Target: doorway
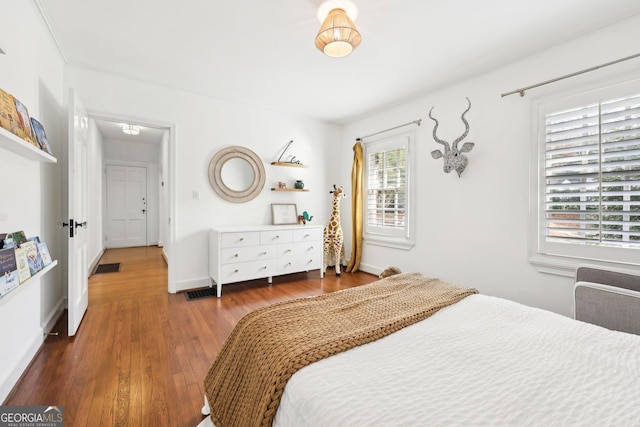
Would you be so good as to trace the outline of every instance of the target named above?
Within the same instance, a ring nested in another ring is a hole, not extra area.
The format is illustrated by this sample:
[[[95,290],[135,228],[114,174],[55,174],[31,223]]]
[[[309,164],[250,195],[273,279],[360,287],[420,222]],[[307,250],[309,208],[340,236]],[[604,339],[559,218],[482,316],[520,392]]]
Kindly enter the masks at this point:
[[[92,251],[92,265],[97,265],[105,251],[115,248],[138,247],[158,247],[167,266],[166,292],[175,293],[170,280],[172,271],[169,259],[173,234],[173,227],[170,220],[173,210],[173,139],[174,131],[173,125],[138,119],[134,120],[97,113],[89,111],[91,126],[95,131],[95,141],[96,151],[91,161],[93,178],[89,178],[94,194],[90,198],[94,226],[92,240],[97,247]],[[140,131],[131,134],[132,127]]]

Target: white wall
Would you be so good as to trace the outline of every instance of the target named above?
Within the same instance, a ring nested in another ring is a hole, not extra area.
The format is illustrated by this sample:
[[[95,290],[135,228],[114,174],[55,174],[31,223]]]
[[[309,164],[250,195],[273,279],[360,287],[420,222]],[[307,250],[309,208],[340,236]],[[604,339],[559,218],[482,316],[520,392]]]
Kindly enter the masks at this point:
[[[175,247],[169,248],[170,288],[178,290],[208,285],[208,231],[211,227],[228,225],[267,224],[271,222],[270,203],[296,203],[300,211],[306,210],[314,215],[313,223],[324,224],[329,216],[330,203],[329,186],[333,181],[328,173],[338,169],[325,167],[336,161],[330,152],[340,144],[341,128],[309,119],[294,117],[277,112],[214,99],[75,67],[67,66],[65,76],[67,85],[76,89],[86,108],[90,110],[138,118],[140,122],[162,123],[175,129],[173,146],[169,151],[170,163],[175,169],[164,172],[166,183],[173,192],[175,212],[169,218],[175,234]],[[250,202],[238,204],[225,201],[215,194],[208,181],[208,168],[211,157],[220,149],[232,145],[238,145],[250,148],[263,160],[267,179],[265,187],[259,196]],[[309,169],[288,168],[271,166],[270,162],[275,160],[288,141],[294,139],[294,144],[287,151],[311,166]],[[279,180],[287,180],[292,187],[294,179],[304,179],[309,193],[281,193],[269,191]]]
[[[518,95],[502,98],[501,94],[515,89],[637,53],[637,41],[640,37],[640,16],[594,33],[480,76],[424,95],[415,100],[355,122],[345,127],[341,151],[343,181],[347,181],[351,169],[349,157],[355,138],[419,118],[423,119],[422,126],[417,129],[416,245],[411,251],[406,251],[365,244],[362,259],[362,269],[377,273],[387,265],[396,264],[404,271],[413,270],[457,284],[477,287],[482,293],[500,296],[567,315],[572,314],[572,282],[570,278],[538,273],[528,262],[528,236],[530,148],[534,134],[532,126],[532,102],[535,97],[571,90],[582,85],[617,78],[621,74],[640,73],[640,59],[530,91],[523,99]],[[442,170],[442,159],[433,160],[429,152],[442,147],[432,138],[433,122],[428,117],[429,108],[435,106],[434,115],[439,121],[438,137],[451,142],[465,130],[460,118],[467,105],[466,97],[470,98],[473,106],[466,117],[472,129],[464,142],[475,142],[475,148],[468,154],[469,164],[460,179],[454,171],[447,175]],[[343,204],[343,230],[351,242],[350,200]]]
[[[0,40],[1,46],[7,55],[0,55],[0,88],[12,94],[28,107],[30,115],[40,120],[44,126],[55,156],[60,160],[63,153],[63,130],[66,123],[63,113],[63,64],[50,40],[32,2],[0,0]],[[0,183],[0,212],[7,214],[7,220],[0,220],[0,231],[5,232],[24,230],[27,235],[39,235],[48,245],[52,258],[60,260],[64,231],[56,227],[56,222],[61,220],[61,174],[62,164],[42,164],[0,149],[0,161],[2,172]],[[0,401],[3,401],[38,349],[44,338],[43,332],[49,330],[63,309],[63,277],[59,265],[40,279],[33,279],[0,299],[0,371]]]

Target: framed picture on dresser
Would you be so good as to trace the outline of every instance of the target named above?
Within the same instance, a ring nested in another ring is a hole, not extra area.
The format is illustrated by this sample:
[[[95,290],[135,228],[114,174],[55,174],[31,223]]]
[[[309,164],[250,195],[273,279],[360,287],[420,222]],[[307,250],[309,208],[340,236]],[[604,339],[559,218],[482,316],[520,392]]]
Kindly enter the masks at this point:
[[[297,208],[296,204],[271,204],[272,212],[272,225],[281,225],[298,224],[298,219]]]

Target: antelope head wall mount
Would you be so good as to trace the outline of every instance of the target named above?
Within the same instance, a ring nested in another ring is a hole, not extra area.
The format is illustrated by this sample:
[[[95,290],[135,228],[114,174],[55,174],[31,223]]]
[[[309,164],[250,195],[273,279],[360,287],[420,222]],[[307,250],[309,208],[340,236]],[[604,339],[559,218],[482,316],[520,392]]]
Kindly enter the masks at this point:
[[[471,109],[471,103],[468,97],[466,98],[469,104],[467,109],[463,113],[461,117],[462,121],[465,125],[465,130],[463,134],[454,140],[451,145],[446,141],[442,140],[437,137],[438,121],[432,116],[433,106],[429,112],[429,116],[435,123],[433,131],[433,137],[436,142],[443,145],[444,152],[438,149],[431,152],[432,157],[435,159],[444,158],[444,163],[443,168],[444,172],[448,173],[455,170],[460,177],[468,163],[468,158],[462,153],[470,152],[473,148],[475,144],[472,142],[465,142],[459,150],[458,145],[468,134],[470,129],[469,124],[465,118],[466,113]]]

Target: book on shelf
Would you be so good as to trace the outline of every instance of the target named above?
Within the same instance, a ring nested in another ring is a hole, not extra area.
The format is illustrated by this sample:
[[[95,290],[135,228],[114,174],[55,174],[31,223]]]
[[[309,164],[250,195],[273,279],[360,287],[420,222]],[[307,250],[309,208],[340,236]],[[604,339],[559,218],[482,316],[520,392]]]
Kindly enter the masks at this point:
[[[37,142],[33,136],[31,125],[31,121],[26,106],[16,98],[14,96],[14,100],[17,112],[18,124],[21,130],[21,132],[17,134],[19,136],[27,142],[38,148],[40,148]]]
[[[27,256],[27,260],[30,273],[31,276],[35,275],[39,271],[43,268],[42,260],[38,252],[36,243],[31,240],[25,242],[20,245],[20,249],[25,249]]]
[[[53,156],[52,150],[47,138],[45,130],[42,124],[35,118],[31,117],[31,123],[34,133],[35,138],[40,148],[44,151]]]
[[[17,272],[20,285],[31,277],[31,275],[27,254],[27,249],[20,247],[15,249],[15,257],[17,268]]]
[[[23,243],[27,241],[27,239],[24,231],[20,230],[12,233],[12,238],[13,242],[16,246],[20,246]]]
[[[19,123],[18,114],[13,96],[0,88],[0,126],[14,134],[20,136],[22,129]]]
[[[0,249],[0,296],[3,296],[18,286],[19,284],[18,274],[14,248],[9,248],[5,249]]]
[[[37,243],[37,246],[38,252],[42,261],[43,268],[52,263],[52,261],[46,242],[39,242],[41,243]]]

